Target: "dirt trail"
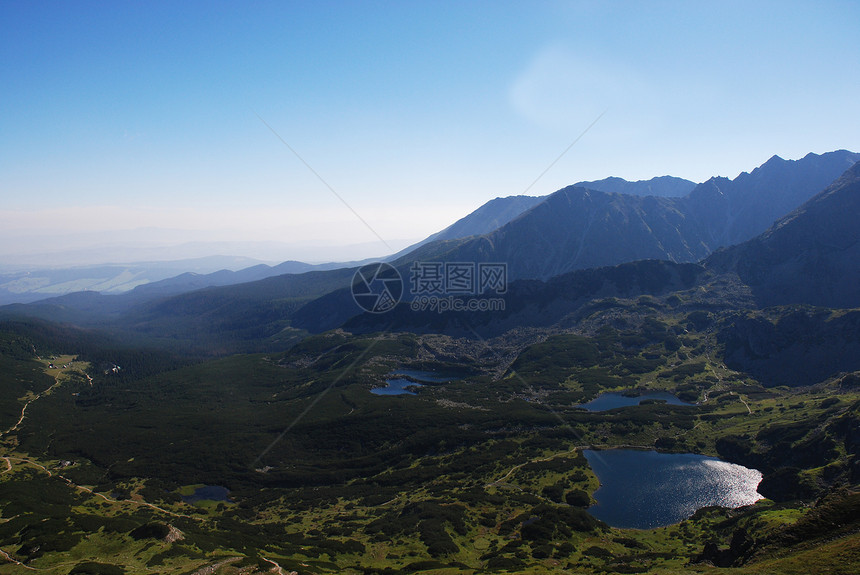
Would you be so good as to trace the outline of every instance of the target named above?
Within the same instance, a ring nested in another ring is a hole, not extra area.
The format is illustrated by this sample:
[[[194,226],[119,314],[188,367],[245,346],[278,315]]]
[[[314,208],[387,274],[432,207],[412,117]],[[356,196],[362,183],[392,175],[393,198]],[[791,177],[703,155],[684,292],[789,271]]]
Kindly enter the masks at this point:
[[[26,402],[22,408],[21,414],[19,419],[14,426],[0,434],[0,439],[6,435],[15,431],[21,426],[25,418],[27,408],[34,402],[44,396],[49,394],[57,387],[62,384],[58,375],[55,379],[55,383]]]
[[[752,411],[749,405],[738,392],[730,392],[731,395],[737,396],[740,402],[742,402],[747,409],[748,410],[748,414],[752,414]]]
[[[0,439],[17,430],[22,424],[25,418],[27,409],[31,404],[44,396],[49,395],[55,389],[64,383],[60,378],[64,375],[72,371],[76,371],[83,374],[88,380],[91,386],[93,382],[92,378],[84,372],[72,367],[68,367],[60,370],[54,378],[54,383],[48,388],[38,393],[23,405],[19,419],[14,426],[0,434]]]
[[[286,572],[278,563],[272,560],[261,555],[260,558],[264,561],[273,565],[272,569],[270,571],[278,574],[279,575],[297,575],[297,572],[295,571]]]
[[[544,462],[573,453],[581,449],[587,448],[587,446],[577,446],[567,451],[555,454],[550,456],[534,458],[528,461],[515,465],[502,477],[485,485],[485,489],[493,486],[497,486],[503,483],[515,472],[526,465],[536,462]]]
[[[13,563],[19,566],[29,570],[39,570],[35,568],[24,564],[10,556],[6,551],[0,549],[0,555],[9,562]]]

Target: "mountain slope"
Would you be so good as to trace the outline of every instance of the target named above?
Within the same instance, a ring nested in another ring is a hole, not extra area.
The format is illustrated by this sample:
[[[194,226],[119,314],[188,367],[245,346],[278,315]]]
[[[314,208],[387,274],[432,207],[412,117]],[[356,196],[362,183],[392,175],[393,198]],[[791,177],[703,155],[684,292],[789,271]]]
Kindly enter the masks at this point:
[[[508,280],[527,279],[546,280],[578,270],[652,259],[695,263],[710,254],[713,234],[700,228],[697,218],[686,213],[691,198],[638,197],[569,187],[561,190],[493,233],[478,237],[429,243],[394,262],[405,281],[409,278],[411,262],[418,261],[479,262],[505,262],[508,267]],[[731,181],[734,205],[752,205],[763,197],[780,195],[780,182],[789,176],[796,177],[791,186],[796,195],[801,190],[810,196],[815,192],[808,188],[827,176],[847,158],[858,155],[847,152],[834,152],[823,156],[809,155],[801,161],[789,162],[776,158],[769,161],[767,166]],[[299,310],[293,318],[295,324],[311,331],[321,331],[339,326],[359,313],[348,290],[331,292]],[[411,326],[433,326],[445,332],[445,320],[428,318],[395,321]],[[747,307],[754,304],[736,293],[749,278],[743,277],[731,290],[734,303]],[[845,281],[833,283],[836,290],[850,290],[855,275],[844,273]],[[534,297],[543,302],[553,299],[545,289],[535,287]],[[378,329],[386,328],[386,316],[375,320],[362,320]],[[844,215],[860,213],[854,207],[843,205]],[[486,320],[479,315],[469,321],[470,325],[484,324]],[[723,196],[717,196],[714,206],[723,201]],[[730,270],[725,266],[718,269],[719,274]],[[821,302],[825,300],[806,298],[809,302]],[[534,318],[525,318],[528,324],[533,325]],[[724,217],[715,213],[714,222]],[[514,325],[514,320],[505,320],[506,325]],[[749,263],[750,270],[759,264]],[[841,301],[827,300],[835,304]]]
[[[590,309],[595,299],[608,300],[623,298],[634,299],[640,296],[662,296],[706,284],[713,277],[702,266],[695,264],[683,264],[654,260],[642,260],[614,266],[579,270],[551,278],[547,281],[531,280],[518,280],[511,283],[504,299],[503,309],[490,312],[484,311],[439,313],[435,310],[416,311],[403,304],[387,314],[356,314],[342,325],[348,331],[362,333],[386,330],[444,334],[469,337],[493,337],[511,330],[526,328],[557,327],[570,322],[583,310]],[[316,300],[298,312],[293,323],[313,332],[336,327],[330,323],[322,326],[325,316],[316,312]],[[334,292],[317,301],[324,302],[327,309],[334,309],[333,303],[345,294]],[[716,307],[719,297],[713,297],[709,305]],[[614,304],[599,304],[611,308]]]
[[[109,286],[115,292],[134,291],[135,295],[145,298],[176,295],[210,287],[227,286],[256,281],[285,274],[299,274],[311,271],[324,271],[355,267],[378,260],[374,258],[363,261],[337,262],[313,264],[297,261],[286,261],[274,266],[260,264],[236,270],[226,269],[205,273],[190,271],[178,275],[164,274],[154,280],[133,276],[121,284],[115,279]],[[398,258],[424,244],[439,240],[457,239],[488,233],[500,227],[543,200],[539,197],[522,196],[493,199],[445,229],[430,236],[424,240],[387,258],[389,260]],[[89,280],[76,289],[71,288],[41,293],[16,293],[4,291],[4,284],[0,282],[0,303],[28,303],[49,297],[77,291],[104,291],[101,286],[107,285],[104,280]],[[10,288],[25,282],[34,283],[32,276],[10,275],[8,283]]]
[[[796,210],[778,221],[763,234],[742,244],[716,252],[703,263],[710,269],[720,272],[736,272],[743,282],[751,287],[761,305],[773,305],[799,303],[840,308],[860,306],[860,230],[857,220],[860,213],[860,161],[829,187]]]
[[[545,197],[522,196],[522,195],[493,199],[448,227],[401,251],[389,257],[386,261],[394,261],[429,243],[447,240],[456,240],[472,236],[487,234],[501,227],[536,205],[544,201]]]
[[[531,278],[544,279],[574,270],[615,264],[642,259],[666,259],[676,261],[696,261],[709,253],[708,246],[698,240],[696,230],[687,224],[683,213],[667,198],[630,196],[569,187],[552,194],[544,201],[505,226],[489,234],[456,242],[430,244],[409,255],[412,260],[482,261],[507,262],[509,279]]]
[[[106,330],[124,341],[141,341],[147,344],[207,353],[225,353],[262,349],[268,346],[283,347],[285,341],[290,341],[296,336],[289,328],[289,317],[307,302],[329,292],[349,285],[355,268],[280,275],[242,284],[212,287],[166,297],[147,295],[132,292],[116,295],[106,295],[95,292],[80,292],[25,305],[17,304],[0,307],[0,319],[14,319],[28,317]]]
[[[521,326],[551,326],[595,298],[654,295],[701,285],[710,305],[726,309],[750,309],[756,306],[800,303],[839,308],[860,306],[860,228],[855,223],[860,210],[860,162],[829,187],[753,241],[716,252],[704,261],[704,267],[645,261],[565,273],[544,281],[523,280],[510,283],[503,312],[459,314],[418,313],[404,308],[378,317],[360,316],[347,291],[335,291],[309,304],[294,315],[293,323],[313,332],[344,325],[349,329],[375,331],[389,328],[464,334],[475,328],[484,336]],[[667,198],[636,198],[568,187],[493,234],[460,242],[443,242],[426,246],[411,256],[463,262],[473,257],[509,262],[509,279],[536,277],[551,272],[553,262],[577,264],[587,257],[622,257],[634,250],[689,249],[689,244],[680,243],[689,223]],[[590,234],[594,246],[631,251],[595,252],[575,243]],[[572,220],[589,233],[577,234],[562,224]],[[409,277],[408,261],[403,260],[400,270],[404,278]],[[603,214],[593,222],[586,219],[588,214]],[[702,240],[699,254],[707,251]],[[680,257],[693,258],[690,250]],[[664,238],[659,247],[653,238]],[[510,262],[519,262],[522,267],[514,268]],[[685,277],[683,281],[668,278]]]

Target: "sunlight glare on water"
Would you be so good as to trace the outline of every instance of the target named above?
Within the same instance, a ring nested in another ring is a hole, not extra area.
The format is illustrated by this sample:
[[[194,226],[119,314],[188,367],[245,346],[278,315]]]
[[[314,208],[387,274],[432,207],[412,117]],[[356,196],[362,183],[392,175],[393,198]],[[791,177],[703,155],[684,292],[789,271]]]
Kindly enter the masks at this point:
[[[586,450],[585,455],[600,480],[601,486],[594,495],[598,503],[588,509],[591,514],[615,527],[644,529],[674,524],[687,518],[700,508],[711,506],[734,508],[752,504],[763,497],[756,490],[763,476],[759,471],[705,456],[690,454],[668,454],[651,451],[612,450],[598,452]]]

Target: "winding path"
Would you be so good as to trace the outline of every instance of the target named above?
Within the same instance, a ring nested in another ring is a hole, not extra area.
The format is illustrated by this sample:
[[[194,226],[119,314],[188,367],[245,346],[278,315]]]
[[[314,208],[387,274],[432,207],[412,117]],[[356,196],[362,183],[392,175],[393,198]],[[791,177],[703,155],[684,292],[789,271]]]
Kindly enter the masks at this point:
[[[737,396],[740,402],[742,402],[747,409],[748,410],[748,414],[752,414],[752,411],[749,405],[743,398],[739,393],[733,391],[729,394]]]
[[[19,428],[25,419],[26,411],[30,404],[31,404],[42,397],[51,393],[54,389],[62,384],[58,375],[55,379],[55,383],[45,390],[39,393],[27,401],[22,408],[21,414],[19,419],[14,426],[0,434],[0,440],[6,435],[15,431]]]
[[[277,562],[262,555],[259,557],[264,561],[273,565],[272,571],[274,571],[279,575],[296,575],[296,572],[294,571],[287,573]]]
[[[39,570],[27,565],[17,560],[12,557],[4,550],[0,549],[0,555],[9,562],[13,563],[19,566],[29,570]]]
[[[514,473],[521,468],[531,463],[547,461],[566,455],[568,455],[588,446],[577,446],[567,451],[559,453],[546,457],[538,457],[516,465],[511,468],[505,475],[498,479],[489,483],[485,484],[485,489],[493,486],[497,486],[503,483]]]
[[[5,455],[0,457],[6,463],[6,468],[0,473],[7,473],[13,471],[13,461],[23,464],[27,464],[36,467],[51,477],[56,476],[73,488],[99,498],[109,503],[116,504],[126,504],[149,508],[161,513],[174,517],[192,519],[203,522],[204,518],[175,512],[144,501],[132,500],[119,500],[113,499],[88,487],[76,484],[65,476],[53,472],[44,465],[28,458]],[[20,427],[25,418],[27,408],[35,401],[49,394],[64,382],[60,378],[62,372],[55,377],[55,383],[43,391],[37,394],[26,402],[22,408],[21,414],[17,422],[14,426],[0,434],[0,440]],[[92,386],[92,378],[84,372],[84,374]],[[7,559],[14,561],[4,552],[0,551]]]

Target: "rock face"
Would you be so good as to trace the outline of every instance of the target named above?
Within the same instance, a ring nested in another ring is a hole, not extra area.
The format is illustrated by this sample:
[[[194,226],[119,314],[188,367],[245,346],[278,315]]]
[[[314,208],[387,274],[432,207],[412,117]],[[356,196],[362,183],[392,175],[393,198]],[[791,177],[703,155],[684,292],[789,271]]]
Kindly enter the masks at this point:
[[[171,543],[185,539],[184,533],[174,526],[169,524],[169,531],[163,540],[167,543]]]
[[[160,540],[166,543],[171,543],[185,539],[184,533],[171,524],[156,522],[150,522],[134,529],[128,534],[135,540],[151,539]]]
[[[735,272],[743,282],[751,287],[760,304],[764,306],[797,303],[838,308],[860,307],[860,226],[857,221],[860,214],[860,161],[829,187],[796,210],[778,221],[760,236],[737,246],[716,252],[705,261],[705,266],[716,272]]]
[[[704,265],[711,273],[734,275],[749,288],[757,305],[764,308],[776,306],[769,311],[740,314],[726,321],[718,333],[719,342],[725,347],[726,363],[734,368],[754,374],[767,385],[810,385],[835,372],[860,370],[860,312],[853,310],[833,312],[827,308],[860,308],[860,227],[856,224],[860,209],[860,161],[828,188],[776,223],[763,234],[742,244],[716,252],[704,261]]]

